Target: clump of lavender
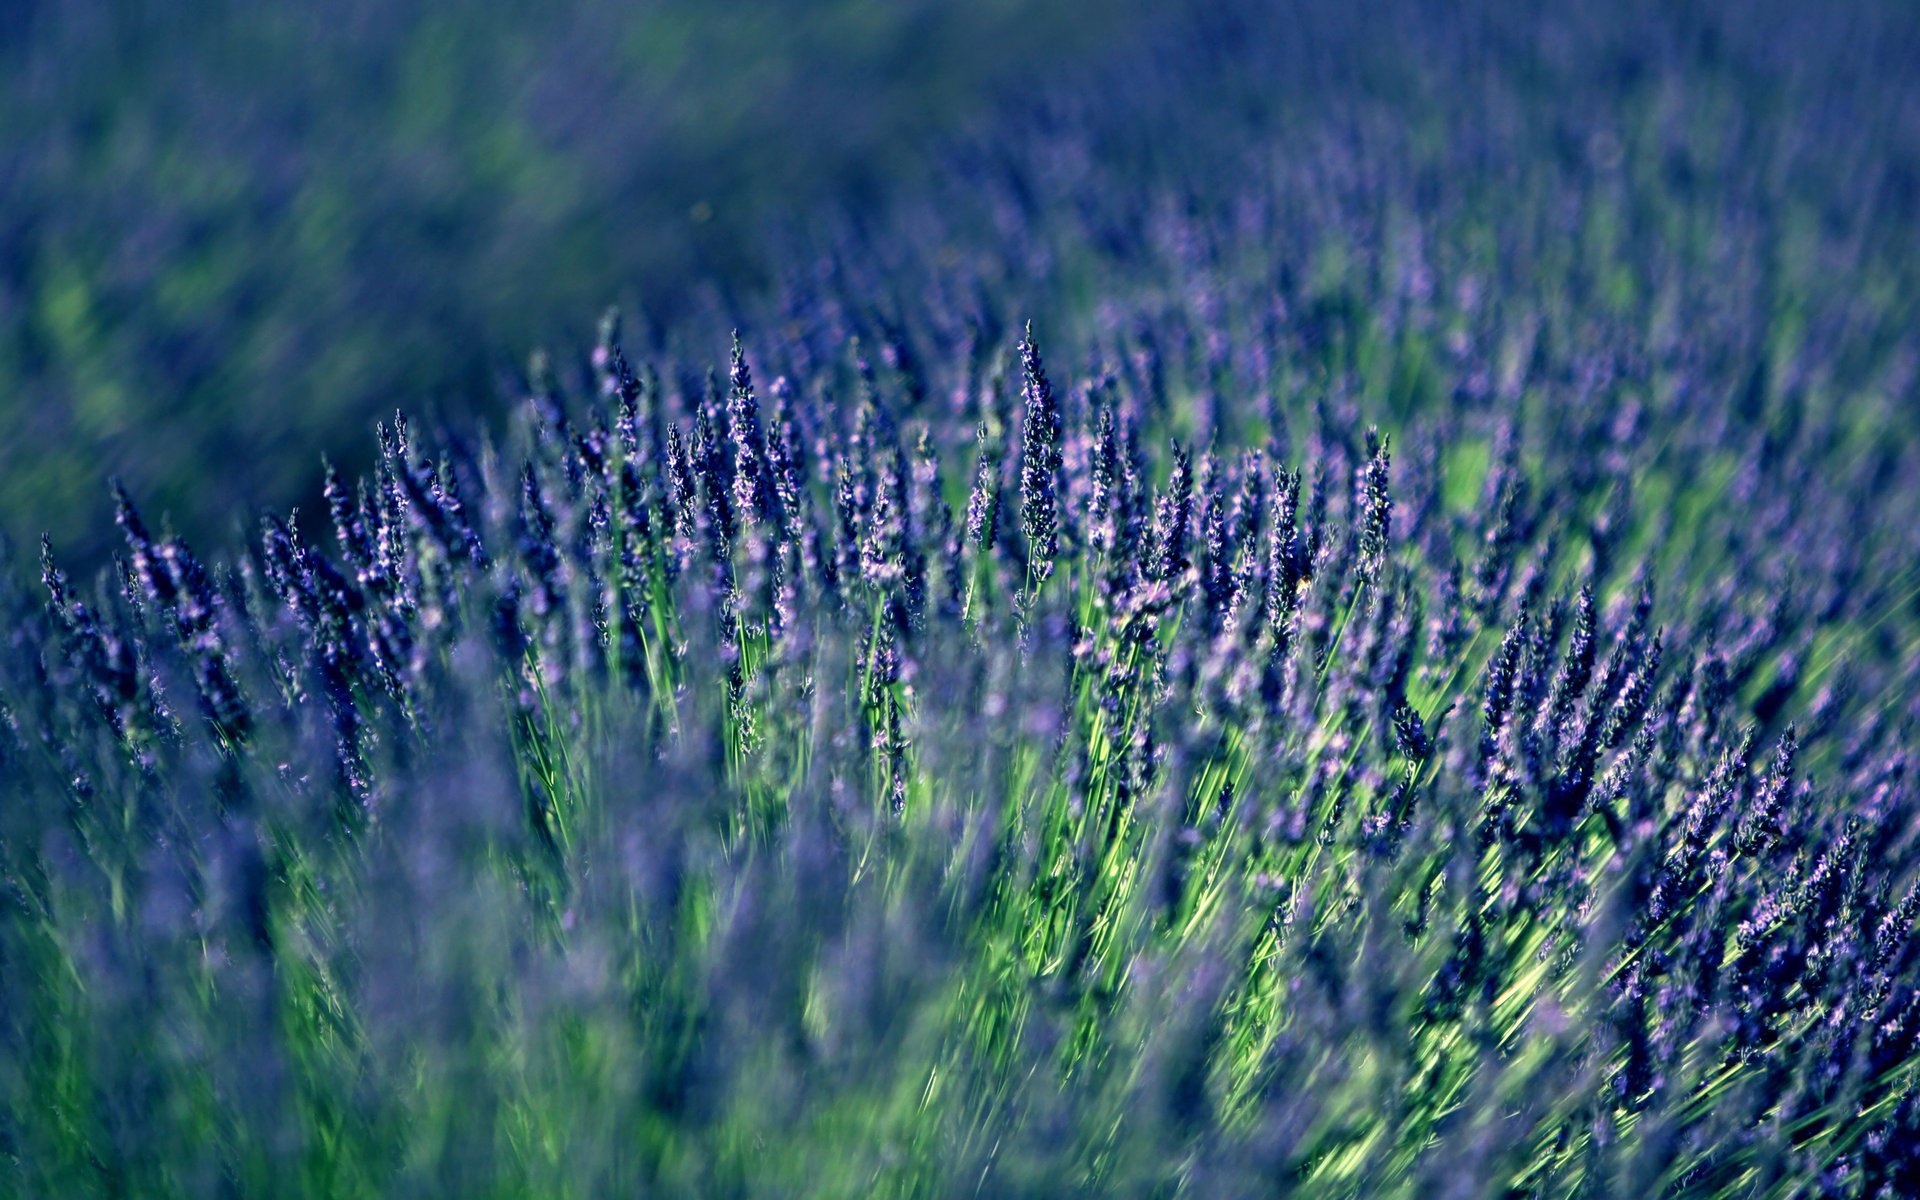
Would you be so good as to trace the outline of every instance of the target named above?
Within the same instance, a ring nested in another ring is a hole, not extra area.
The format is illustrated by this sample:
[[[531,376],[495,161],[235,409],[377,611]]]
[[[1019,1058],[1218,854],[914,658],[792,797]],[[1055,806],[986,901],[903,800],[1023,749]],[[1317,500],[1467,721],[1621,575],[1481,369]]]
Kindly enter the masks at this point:
[[[1913,793],[1919,534],[1908,516],[1920,445],[1877,398],[1912,380],[1910,330],[1857,339],[1864,299],[1801,279],[1812,315],[1791,339],[1742,299],[1746,262],[1791,263],[1788,228],[1726,228],[1710,271],[1667,273],[1596,233],[1569,251],[1558,220],[1593,199],[1587,164],[1481,190],[1377,156],[1366,174],[1285,169],[1252,188],[1238,168],[1269,141],[1259,117],[1163,164],[1063,122],[967,161],[930,197],[807,249],[782,292],[632,354],[610,319],[590,355],[540,363],[515,421],[488,431],[382,423],[364,483],[325,470],[326,532],[294,513],[264,516],[256,546],[201,556],[116,493],[124,557],[88,580],[51,546],[0,584],[0,1179],[19,1194],[939,1194],[957,1180],[983,1194],[1909,1196],[1920,1186],[1920,830]],[[1051,366],[1004,314],[1029,308],[1021,275],[1000,263],[1054,263],[1099,303],[1046,305]],[[1691,189],[1651,186],[1636,168],[1653,229],[1711,228]],[[1791,175],[1720,164],[1721,216]],[[1182,163],[1220,163],[1212,203],[1187,203]],[[699,344],[736,322],[724,365],[661,348]],[[1392,129],[1318,147],[1341,164]],[[1500,230],[1492,256],[1461,228]]]

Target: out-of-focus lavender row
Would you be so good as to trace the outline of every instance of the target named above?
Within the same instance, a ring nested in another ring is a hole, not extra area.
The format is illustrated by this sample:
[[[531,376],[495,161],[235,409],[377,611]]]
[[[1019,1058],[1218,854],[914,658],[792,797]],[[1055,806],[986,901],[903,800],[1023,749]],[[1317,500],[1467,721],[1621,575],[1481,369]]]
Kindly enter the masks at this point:
[[[343,5],[287,7],[82,0],[16,5],[0,45],[0,416],[12,434],[0,455],[0,517],[19,537],[46,528],[92,565],[111,549],[100,480],[123,475],[192,537],[228,539],[238,512],[317,499],[306,463],[316,445],[356,471],[370,465],[360,432],[398,399],[457,417],[498,411],[500,367],[527,345],[584,338],[577,313],[611,298],[697,339],[711,327],[684,314],[695,287],[752,297],[794,252],[777,228],[831,207],[864,212],[926,193],[931,148],[968,123],[991,145],[1031,141],[1064,92],[1109,150],[1147,158],[1127,187],[1136,207],[1158,189],[1223,206],[1255,179],[1320,217],[1304,255],[1374,222],[1390,197],[1423,213],[1441,197],[1476,197],[1481,226],[1566,243],[1573,215],[1539,194],[1571,179],[1618,200],[1590,236],[1639,273],[1708,269],[1725,225],[1782,228],[1796,248],[1747,269],[1862,283],[1852,306],[1894,320],[1903,308],[1916,170],[1911,15],[1888,3],[1825,8],[1629,5],[1593,15],[1485,2],[1443,13],[1410,4],[1361,11],[1334,4],[1109,6],[1092,22],[1069,5],[780,4],[735,15],[690,5]],[[1017,271],[1071,295],[1083,240]],[[1770,285],[1736,293],[1771,318],[1798,319]],[[1248,162],[1247,115],[1258,119],[1265,165]],[[1827,237],[1848,248],[1842,261],[1807,257]],[[1570,260],[1541,264],[1552,290]]]
[[[363,429],[398,398],[462,417],[501,412],[500,369],[533,343],[586,333],[577,314],[616,298],[670,305],[693,278],[746,289],[765,279],[770,220],[863,194],[925,169],[920,144],[980,115],[1043,62],[1089,70],[1159,23],[1132,0],[1120,0],[1098,24],[1056,0],[987,0],[974,4],[808,0],[725,7],[682,0],[528,2],[246,4],[223,0],[18,0],[0,17],[0,427],[0,520],[15,530],[49,529],[94,564],[112,549],[99,481],[121,473],[196,536],[232,537],[234,513],[314,499],[308,462],[317,446],[364,468]]]

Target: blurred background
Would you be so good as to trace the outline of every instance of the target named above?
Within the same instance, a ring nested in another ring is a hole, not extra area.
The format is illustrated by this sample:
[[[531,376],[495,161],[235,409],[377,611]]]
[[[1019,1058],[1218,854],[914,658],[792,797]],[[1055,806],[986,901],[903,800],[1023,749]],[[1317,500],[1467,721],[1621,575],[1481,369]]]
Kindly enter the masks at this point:
[[[1507,291],[1561,313],[1567,288],[1604,285],[1621,314],[1639,316],[1660,285],[1739,325],[1703,338],[1735,359],[1714,369],[1774,388],[1797,355],[1840,373],[1857,361],[1886,376],[1846,386],[1905,402],[1920,363],[1909,350],[1920,299],[1909,283],[1920,264],[1920,6],[1903,0],[1564,3],[1295,0],[766,0],[734,6],[706,0],[304,0],[0,0],[0,532],[22,544],[47,530],[71,568],[99,565],[118,544],[104,480],[122,475],[148,515],[208,549],[250,535],[261,508],[317,504],[322,453],[351,477],[372,458],[372,422],[395,411],[458,423],[503,409],[530,350],[580,356],[606,304],[627,309],[631,344],[691,328],[694,356],[724,353],[726,314],[754,313],[816,245],[857,246],[885,286],[920,290],[927,273],[893,250],[965,227],[977,276],[1022,312],[1091,311],[1123,285],[1148,298],[1165,283],[1022,255],[996,207],[1056,206],[1076,177],[1141,180],[1141,192],[1089,200],[1116,213],[1228,211],[1250,187],[1281,195],[1330,254],[1295,256],[1317,271],[1375,245],[1397,187],[1456,247],[1506,246]],[[1038,178],[1054,202],[1021,191]]]
[[[1099,21],[1068,0],[780,0],[733,6],[704,0],[591,0],[559,6],[522,0],[340,0],[291,4],[209,0],[6,0],[0,31],[0,531],[21,543],[46,530],[73,562],[98,561],[117,541],[103,480],[119,473],[150,510],[193,539],[225,542],[263,506],[298,502],[316,487],[320,452],[352,471],[370,454],[372,421],[396,408],[454,418],[504,404],[511,372],[533,347],[586,345],[602,305],[618,302],[660,321],[690,288],[753,289],[764,281],[763,231],[922,168],[928,144],[1065,63],[1093,61],[1149,33],[1139,0],[1104,3]]]

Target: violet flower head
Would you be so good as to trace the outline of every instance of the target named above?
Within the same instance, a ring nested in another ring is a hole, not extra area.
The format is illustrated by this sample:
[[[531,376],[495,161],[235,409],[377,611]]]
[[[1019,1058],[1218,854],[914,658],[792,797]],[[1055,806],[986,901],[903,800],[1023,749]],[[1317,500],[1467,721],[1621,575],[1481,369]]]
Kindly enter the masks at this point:
[[[1028,545],[1035,579],[1044,581],[1051,573],[1059,548],[1059,490],[1061,421],[1059,408],[1044,368],[1030,322],[1019,346],[1023,408],[1021,477],[1022,529]]]

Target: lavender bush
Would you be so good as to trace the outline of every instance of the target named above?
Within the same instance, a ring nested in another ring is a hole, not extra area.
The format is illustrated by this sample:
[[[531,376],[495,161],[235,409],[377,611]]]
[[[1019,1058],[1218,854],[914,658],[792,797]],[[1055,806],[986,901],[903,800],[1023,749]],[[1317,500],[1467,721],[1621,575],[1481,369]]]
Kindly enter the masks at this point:
[[[513,421],[479,429],[384,421],[365,478],[325,472],[325,511],[266,516],[253,543],[205,559],[117,492],[123,554],[91,582],[68,575],[56,545],[11,554],[0,680],[0,1178],[22,1195],[375,1195],[1910,1196],[1920,1191],[1920,827],[1908,765],[1920,703],[1912,163],[1920,108],[1832,68],[1900,22],[1823,25],[1785,69],[1745,25],[1627,37],[1607,20],[1499,24],[1382,34],[1431,53],[1394,86],[1454,124],[1440,146],[1396,107],[1303,126],[1266,74],[1313,70],[1307,46],[1260,22],[1199,34],[1139,68],[1139,95],[1168,96],[1203,63],[1209,116],[1037,86],[1036,112],[951,149],[946,171],[791,243],[772,294],[691,300],[675,320],[628,330],[610,313],[589,353],[534,359]],[[1503,90],[1521,65],[1651,73],[1619,109],[1513,105]],[[1787,95],[1777,118],[1728,125],[1718,99]],[[1875,120],[1875,148],[1817,136],[1844,109]],[[1334,46],[1373,32],[1323,14]]]

